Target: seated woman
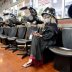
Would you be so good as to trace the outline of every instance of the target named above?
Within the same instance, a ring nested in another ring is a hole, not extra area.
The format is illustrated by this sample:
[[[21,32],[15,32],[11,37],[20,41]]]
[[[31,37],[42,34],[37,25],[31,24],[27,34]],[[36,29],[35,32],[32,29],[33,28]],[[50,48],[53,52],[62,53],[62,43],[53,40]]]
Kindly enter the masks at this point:
[[[49,12],[51,10],[51,8],[47,8],[47,10],[45,10],[45,12],[42,13],[42,16],[44,18],[44,26],[41,32],[38,33],[37,32],[33,33],[33,38],[32,38],[31,53],[28,62],[23,65],[25,67],[28,67],[31,66],[32,64],[36,64],[36,62],[42,62],[43,61],[43,55],[42,54],[45,48],[49,48],[50,46],[54,46],[56,44],[56,34],[57,34],[57,30],[59,30],[57,29],[57,20],[56,20],[55,16],[54,16],[55,14],[52,13],[55,13],[55,10],[52,11],[52,12]],[[52,9],[53,9],[53,8]]]

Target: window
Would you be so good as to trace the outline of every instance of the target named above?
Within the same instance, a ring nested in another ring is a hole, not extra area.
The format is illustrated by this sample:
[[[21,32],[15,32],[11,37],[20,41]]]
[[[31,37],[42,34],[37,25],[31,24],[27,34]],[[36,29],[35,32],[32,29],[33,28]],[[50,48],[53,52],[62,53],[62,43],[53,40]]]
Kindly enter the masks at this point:
[[[13,3],[17,2],[15,1],[17,0],[13,0]]]
[[[62,4],[62,0],[52,0],[52,7],[55,8],[56,12],[57,19],[58,18],[62,18],[62,13],[63,9]]]
[[[13,3],[17,2],[19,0],[13,0]]]
[[[16,17],[18,13],[18,9],[17,5],[14,6],[10,8],[10,13],[12,13],[16,15]]]
[[[14,13],[17,17],[18,12],[18,8],[16,4],[14,7]]]
[[[56,15],[58,19],[66,18],[70,18],[68,16],[68,9],[71,4],[72,4],[72,0],[30,0],[32,5],[37,11],[40,16],[43,11],[47,6],[55,8],[56,12]]]
[[[39,17],[43,11],[48,5],[51,6],[51,3],[50,2],[52,1],[48,0],[30,0],[30,6],[31,6],[37,10]]]

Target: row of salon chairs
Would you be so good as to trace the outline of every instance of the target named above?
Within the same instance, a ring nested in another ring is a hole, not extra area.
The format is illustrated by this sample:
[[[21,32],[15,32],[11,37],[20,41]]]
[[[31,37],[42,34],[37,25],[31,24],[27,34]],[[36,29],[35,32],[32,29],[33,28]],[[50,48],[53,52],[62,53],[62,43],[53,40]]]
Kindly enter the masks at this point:
[[[38,31],[38,29],[35,25],[35,28],[34,26],[28,27],[28,28],[22,25],[21,26],[9,27],[0,27],[0,40],[3,44],[4,40],[5,42],[6,43],[4,48],[7,49],[13,50],[11,51],[14,52],[18,50],[21,50],[26,52],[22,54],[17,54],[19,55],[23,55],[22,58],[23,58],[27,55],[29,55],[29,51],[28,53],[29,49],[28,51],[29,47],[30,45],[31,47],[30,43],[31,45],[31,40],[30,36],[33,31]]]

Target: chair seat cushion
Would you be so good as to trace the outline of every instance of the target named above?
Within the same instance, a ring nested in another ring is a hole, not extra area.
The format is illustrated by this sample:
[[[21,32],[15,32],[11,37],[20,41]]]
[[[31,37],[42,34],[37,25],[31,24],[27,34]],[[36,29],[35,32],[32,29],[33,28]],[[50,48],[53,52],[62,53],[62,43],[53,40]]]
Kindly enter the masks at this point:
[[[48,49],[55,53],[59,55],[66,56],[72,56],[72,49],[69,49],[61,47],[53,47],[55,48],[50,48]]]
[[[15,40],[17,38],[15,37],[9,37],[6,39],[11,40]]]
[[[0,38],[4,35],[0,34]]]
[[[20,44],[24,44],[32,40],[20,39],[16,39],[16,42]]]
[[[3,34],[0,38],[2,39],[6,39],[8,37],[4,35]]]

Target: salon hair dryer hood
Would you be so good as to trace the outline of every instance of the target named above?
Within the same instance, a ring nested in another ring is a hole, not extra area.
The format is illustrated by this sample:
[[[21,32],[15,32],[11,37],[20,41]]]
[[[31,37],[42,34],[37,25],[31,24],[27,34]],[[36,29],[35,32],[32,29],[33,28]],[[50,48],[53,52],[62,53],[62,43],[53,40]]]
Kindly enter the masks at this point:
[[[14,26],[21,23],[19,21],[14,14],[10,13],[4,13],[3,16],[9,16],[8,19],[5,20],[6,23],[10,26]]]
[[[55,16],[55,10],[56,9],[52,8],[47,7],[43,12],[41,15],[44,16],[42,15],[47,14],[50,15]]]
[[[27,8],[30,12],[30,15],[26,17],[23,17],[27,19],[23,19],[26,20],[31,23],[35,21],[36,23],[34,24],[39,24],[44,23],[38,18],[37,13],[37,12],[33,7],[29,7],[25,6],[25,7],[20,8],[20,10],[27,10]]]

